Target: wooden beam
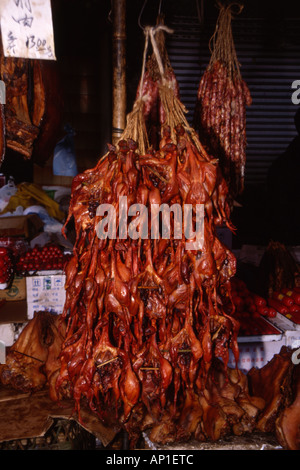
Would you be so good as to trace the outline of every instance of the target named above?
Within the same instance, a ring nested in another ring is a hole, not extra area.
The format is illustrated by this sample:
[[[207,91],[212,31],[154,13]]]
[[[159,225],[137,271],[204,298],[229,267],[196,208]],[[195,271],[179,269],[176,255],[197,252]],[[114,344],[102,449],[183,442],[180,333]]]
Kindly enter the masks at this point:
[[[112,143],[115,144],[120,138],[126,124],[126,42],[126,0],[112,0],[113,27],[113,73],[112,122]]]

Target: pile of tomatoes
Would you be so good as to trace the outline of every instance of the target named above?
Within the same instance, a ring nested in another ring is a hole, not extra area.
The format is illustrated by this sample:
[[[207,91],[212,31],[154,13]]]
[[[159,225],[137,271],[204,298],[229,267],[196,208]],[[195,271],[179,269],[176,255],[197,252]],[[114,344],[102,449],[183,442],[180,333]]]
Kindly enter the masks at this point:
[[[268,335],[281,333],[269,322],[264,319],[266,318],[272,318],[276,317],[277,313],[276,309],[268,303],[268,300],[250,291],[244,281],[238,278],[231,278],[231,290],[232,300],[236,310],[234,314],[240,325],[239,336]]]
[[[69,254],[64,254],[62,249],[58,245],[54,244],[48,244],[40,248],[37,246],[27,252],[27,253],[20,257],[16,265],[16,271],[19,273],[25,274],[32,271],[53,270],[63,270],[65,265],[68,260],[70,256]]]
[[[264,298],[250,291],[244,281],[238,278],[232,278],[231,281],[232,299],[238,313],[243,314],[243,313],[247,314],[260,315],[271,318],[275,317],[277,313],[276,309],[268,303],[267,299]]]
[[[1,289],[5,289],[11,280],[13,276],[14,272],[14,268],[13,261],[10,254],[9,250],[3,247],[0,247],[0,287]]]
[[[268,304],[273,306],[278,312],[297,324],[300,324],[300,287],[295,287],[290,289],[286,288],[282,289],[281,292],[273,292],[271,297],[268,300]]]

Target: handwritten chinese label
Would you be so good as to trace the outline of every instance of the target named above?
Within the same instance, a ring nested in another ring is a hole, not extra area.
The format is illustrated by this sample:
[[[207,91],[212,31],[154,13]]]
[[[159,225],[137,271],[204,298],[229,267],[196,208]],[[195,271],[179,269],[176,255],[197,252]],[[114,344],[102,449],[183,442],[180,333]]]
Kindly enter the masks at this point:
[[[1,0],[0,4],[1,26],[1,31],[4,54],[7,57],[18,57],[32,59],[39,59],[56,60],[54,43],[52,17],[51,5],[50,0]]]

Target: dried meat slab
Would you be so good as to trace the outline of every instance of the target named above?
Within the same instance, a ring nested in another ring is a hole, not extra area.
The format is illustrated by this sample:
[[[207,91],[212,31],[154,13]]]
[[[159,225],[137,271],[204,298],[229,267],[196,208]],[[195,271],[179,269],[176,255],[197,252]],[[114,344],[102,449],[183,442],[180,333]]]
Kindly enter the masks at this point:
[[[60,403],[54,402],[48,397],[48,390],[32,393],[21,393],[9,388],[0,387],[0,442],[39,437],[43,436],[51,426],[55,418],[69,419],[73,419],[85,429],[99,439],[104,446],[107,446],[114,438],[119,431],[119,428],[107,427],[103,426],[97,417],[93,414],[83,405],[81,412],[82,416],[82,422],[78,423],[76,415],[74,415],[74,402],[66,400]]]

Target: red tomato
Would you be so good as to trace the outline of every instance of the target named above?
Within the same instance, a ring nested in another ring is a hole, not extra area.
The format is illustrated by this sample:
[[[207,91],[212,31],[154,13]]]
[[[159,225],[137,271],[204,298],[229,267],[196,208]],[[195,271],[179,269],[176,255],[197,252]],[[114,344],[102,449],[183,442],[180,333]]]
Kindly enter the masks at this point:
[[[289,311],[293,313],[300,313],[300,306],[296,304],[293,304],[293,305],[289,307]]]
[[[274,292],[272,296],[273,298],[274,299],[279,301],[283,303],[284,305],[289,306],[293,305],[294,302],[292,298],[283,294],[275,292]]]
[[[257,306],[257,309],[258,313],[259,313],[264,316],[267,316],[269,311],[268,307],[266,306]]]
[[[244,307],[244,301],[241,297],[237,295],[233,295],[232,297],[234,305],[235,305],[238,311],[242,311]]]
[[[285,315],[289,312],[288,308],[279,301],[274,299],[269,298],[268,301],[269,306],[272,307],[278,312],[284,315]]]
[[[268,308],[268,312],[267,316],[270,318],[275,318],[277,314],[276,310],[274,308],[270,307]]]
[[[257,311],[257,306],[256,308],[255,304],[252,304],[247,307],[249,311],[249,312],[254,313]]]
[[[267,300],[262,297],[258,295],[254,294],[253,295],[253,299],[256,305],[259,306],[266,306],[267,304]]]
[[[292,295],[291,296],[295,303],[299,305],[300,305],[300,293],[296,292],[298,291],[293,291]]]

